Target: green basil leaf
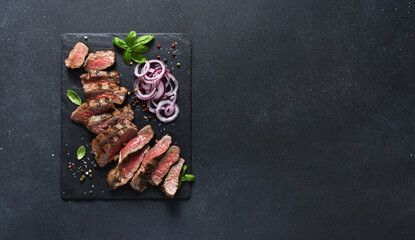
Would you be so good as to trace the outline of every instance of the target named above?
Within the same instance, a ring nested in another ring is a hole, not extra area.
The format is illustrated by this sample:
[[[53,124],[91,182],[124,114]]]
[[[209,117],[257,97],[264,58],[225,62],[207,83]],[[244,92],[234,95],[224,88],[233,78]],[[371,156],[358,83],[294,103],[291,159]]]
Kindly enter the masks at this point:
[[[125,49],[129,48],[128,47],[125,41],[117,37],[114,37],[113,40],[113,44],[117,47],[125,50]]]
[[[80,98],[77,94],[77,93],[71,90],[67,90],[67,96],[70,100],[73,103],[79,106],[80,105],[82,104],[82,100]]]
[[[142,36],[138,38],[137,39],[134,44],[134,45],[138,44],[142,44],[142,45],[146,44],[151,41],[154,37],[154,35],[145,35],[143,36]]]
[[[132,51],[138,53],[143,53],[148,51],[146,50],[150,49],[146,46],[140,44],[136,44],[132,47]]]
[[[79,147],[77,151],[77,159],[80,160],[85,156],[86,152],[86,150],[84,146],[83,145]]]
[[[183,177],[185,174],[187,170],[188,166],[186,165],[184,165],[181,171],[180,177]]]
[[[132,57],[130,52],[126,51],[124,51],[123,56],[123,58],[126,64],[129,65],[130,65],[130,64]]]
[[[135,52],[134,52],[130,55],[132,56],[132,60],[138,63],[143,63],[147,60],[146,59],[142,54]]]
[[[191,182],[195,180],[195,176],[191,174],[186,174],[182,177],[182,181],[186,181]]]
[[[180,188],[182,184],[182,180],[180,178],[179,181],[178,189],[180,189]]]
[[[136,33],[135,31],[131,31],[126,38],[126,41],[125,41],[127,45],[127,46],[131,47],[133,46],[136,39]]]

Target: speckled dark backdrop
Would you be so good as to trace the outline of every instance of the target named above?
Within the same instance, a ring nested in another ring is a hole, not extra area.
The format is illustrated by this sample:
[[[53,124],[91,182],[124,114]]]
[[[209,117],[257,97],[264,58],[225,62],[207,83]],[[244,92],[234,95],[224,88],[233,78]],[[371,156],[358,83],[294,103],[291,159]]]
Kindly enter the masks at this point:
[[[1,71],[0,110],[0,176],[0,239],[7,239],[183,239],[414,239],[415,211],[415,26],[414,1],[302,1],[296,0],[232,1],[19,1],[3,0],[0,7]],[[193,41],[193,173],[198,177],[192,189],[192,198],[186,201],[63,201],[60,196],[60,114],[61,34],[68,32],[127,32],[133,29],[138,32],[187,32]]]

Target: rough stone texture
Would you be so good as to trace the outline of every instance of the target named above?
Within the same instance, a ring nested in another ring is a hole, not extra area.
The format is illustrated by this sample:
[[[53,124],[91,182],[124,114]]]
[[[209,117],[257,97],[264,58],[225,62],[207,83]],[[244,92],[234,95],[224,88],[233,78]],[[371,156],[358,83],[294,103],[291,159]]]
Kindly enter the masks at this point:
[[[133,239],[236,239],[414,239],[415,203],[415,111],[415,86],[414,3],[410,1],[316,1],[282,0],[202,2],[198,1],[18,1],[4,0],[0,9],[1,69],[0,108],[0,156],[1,162],[0,239],[103,239],[108,238]],[[63,201],[60,195],[60,118],[61,34],[69,32],[127,32],[133,29],[138,32],[187,32],[193,41],[193,173],[198,177],[192,188],[192,197],[186,201],[125,200],[121,201]]]

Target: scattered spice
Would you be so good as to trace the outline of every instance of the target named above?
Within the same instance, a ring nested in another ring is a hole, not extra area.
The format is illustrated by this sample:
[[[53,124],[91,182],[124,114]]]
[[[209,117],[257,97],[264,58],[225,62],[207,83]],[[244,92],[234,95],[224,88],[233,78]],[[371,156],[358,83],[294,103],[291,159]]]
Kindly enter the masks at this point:
[[[88,40],[88,36],[84,36],[84,39],[87,40]]]
[[[128,91],[127,94],[130,95],[131,95],[131,92]]]
[[[156,139],[155,142],[156,143],[159,141]]]
[[[97,168],[98,166],[95,162],[93,165],[94,168]]]
[[[83,182],[84,180],[84,178],[82,176],[80,179],[80,182]]]
[[[173,42],[171,46],[174,48],[176,46],[175,42],[174,44]]]
[[[89,193],[91,196],[93,194],[93,190],[90,190]]]
[[[172,52],[172,56],[175,57],[176,57],[176,52]]]
[[[160,48],[162,46],[159,44],[157,44],[157,48]]]
[[[82,172],[84,172],[84,169],[79,170]]]
[[[72,165],[68,165],[68,168],[71,169],[72,167]]]
[[[138,91],[137,87],[136,89],[135,87],[134,91]]]
[[[89,177],[92,178],[92,174],[89,174]]]
[[[136,96],[133,97],[136,99],[138,99],[138,97]]]
[[[157,59],[160,59],[162,57],[158,56],[157,55]]]
[[[92,173],[92,170],[91,169],[87,172]]]
[[[168,62],[166,58],[163,59],[164,63],[167,63]]]
[[[179,63],[177,63],[177,67],[180,67],[182,65]]]
[[[144,111],[147,111],[149,109],[145,108]]]

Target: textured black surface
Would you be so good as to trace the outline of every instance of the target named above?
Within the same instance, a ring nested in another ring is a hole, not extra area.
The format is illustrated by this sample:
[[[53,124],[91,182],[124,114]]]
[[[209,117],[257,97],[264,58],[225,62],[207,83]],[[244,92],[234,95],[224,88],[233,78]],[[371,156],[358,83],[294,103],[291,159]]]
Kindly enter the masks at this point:
[[[1,164],[0,239],[155,239],[414,239],[415,211],[415,80],[415,27],[414,2],[382,0],[368,1],[301,1],[297,0],[231,1],[216,2],[208,1],[7,1],[0,6],[1,98],[0,153]],[[193,39],[192,103],[193,173],[198,177],[192,188],[192,198],[186,201],[63,201],[60,196],[60,116],[61,34],[68,32],[127,32],[133,29],[138,32],[186,32]]]
[[[70,120],[71,113],[76,109],[77,105],[73,104],[67,97],[67,89],[73,90],[85,101],[79,76],[83,73],[83,69],[69,69],[65,66],[64,61],[75,44],[79,41],[85,43],[91,52],[103,50],[113,50],[116,54],[116,63],[110,68],[118,71],[121,75],[120,86],[126,87],[132,94],[126,97],[124,104],[131,104],[135,117],[132,122],[140,129],[149,123],[156,134],[150,143],[153,147],[155,139],[159,139],[167,133],[172,137],[172,144],[181,147],[180,156],[184,158],[191,173],[191,41],[187,35],[175,33],[155,34],[155,39],[148,44],[149,49],[145,54],[148,59],[156,59],[159,55],[162,60],[166,59],[168,68],[179,81],[178,103],[180,111],[178,118],[173,122],[166,124],[160,122],[153,113],[143,111],[141,103],[133,107],[133,83],[135,79],[133,72],[133,67],[125,64],[122,57],[123,52],[112,45],[112,39],[116,36],[126,39],[127,34],[103,33],[78,33],[74,34],[63,34],[62,39],[62,58],[61,62],[62,72],[61,95],[62,99],[61,104],[62,110],[61,121],[62,125],[61,164],[61,197],[67,200],[76,199],[167,199],[159,188],[149,186],[143,193],[133,190],[128,184],[114,191],[110,191],[106,179],[106,175],[116,164],[108,164],[102,168],[94,168],[94,156],[91,152],[91,141],[96,135],[91,133],[81,124],[76,123]],[[174,197],[179,199],[189,198],[191,193],[190,184],[186,182]],[[76,152],[80,145],[86,146],[87,154],[80,162],[76,158]],[[92,170],[93,178],[87,177],[85,181],[81,183],[79,179],[85,172],[80,172],[80,168],[85,171]],[[148,33],[137,33],[139,37]],[[173,49],[171,43],[177,44]],[[176,54],[175,58],[172,54],[173,50]],[[83,36],[89,36],[86,41]],[[72,168],[67,168],[70,163]],[[161,48],[156,47],[159,43]],[[181,64],[178,69],[177,63]],[[89,194],[90,189],[94,192]]]

